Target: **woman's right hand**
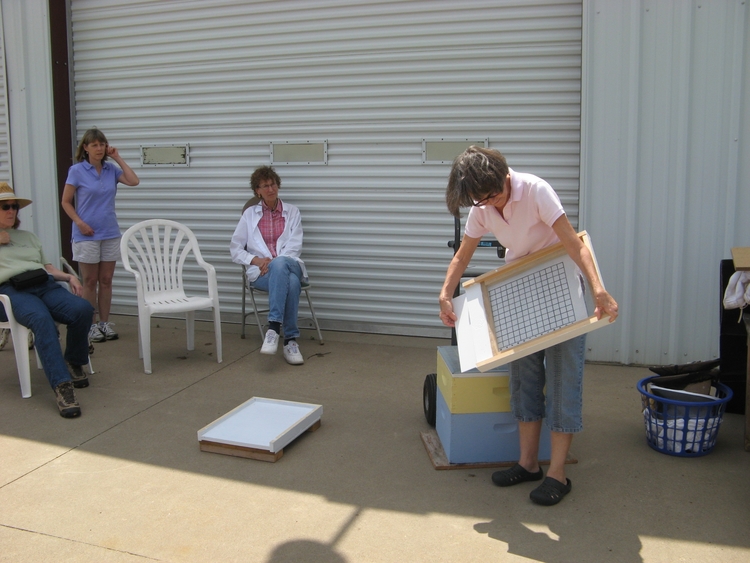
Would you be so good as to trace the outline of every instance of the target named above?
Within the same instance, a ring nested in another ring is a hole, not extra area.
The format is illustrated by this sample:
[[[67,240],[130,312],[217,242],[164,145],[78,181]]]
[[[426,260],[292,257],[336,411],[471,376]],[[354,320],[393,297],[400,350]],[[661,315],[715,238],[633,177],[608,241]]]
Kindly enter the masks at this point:
[[[464,236],[460,247],[454,256],[449,265],[444,283],[439,295],[440,314],[439,315],[443,324],[449,327],[454,327],[458,318],[453,309],[453,301],[452,297],[456,288],[460,282],[461,278],[467,267],[481,239]]]
[[[87,236],[93,236],[94,234],[94,230],[86,223],[82,221],[78,223],[78,227],[82,235]]]
[[[439,299],[440,307],[440,311],[439,315],[441,320],[443,324],[449,327],[454,327],[457,317],[453,309],[452,299],[440,297]]]

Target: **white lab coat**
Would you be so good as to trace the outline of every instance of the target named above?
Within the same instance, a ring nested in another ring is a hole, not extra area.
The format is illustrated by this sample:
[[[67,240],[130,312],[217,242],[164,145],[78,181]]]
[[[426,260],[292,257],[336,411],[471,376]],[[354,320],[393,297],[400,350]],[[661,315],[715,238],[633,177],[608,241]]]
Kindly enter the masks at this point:
[[[251,264],[252,259],[257,256],[271,258],[272,255],[261,235],[258,224],[262,216],[262,207],[259,203],[245,210],[233,234],[230,245],[230,252],[233,262],[247,266],[247,277],[250,282],[255,281],[260,275],[260,268]],[[278,240],[276,250],[277,256],[287,256],[293,258],[299,263],[304,278],[308,277],[304,262],[300,259],[302,248],[303,232],[301,222],[301,215],[297,207],[282,201],[283,207],[282,215],[285,220],[285,228]]]

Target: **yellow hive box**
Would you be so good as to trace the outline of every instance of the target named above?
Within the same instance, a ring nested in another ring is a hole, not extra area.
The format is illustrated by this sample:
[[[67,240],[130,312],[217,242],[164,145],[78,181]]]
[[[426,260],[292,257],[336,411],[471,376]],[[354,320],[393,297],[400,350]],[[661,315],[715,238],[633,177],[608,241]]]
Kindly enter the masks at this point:
[[[456,346],[439,346],[437,356],[437,384],[447,404],[449,411],[453,414],[504,412],[510,412],[510,395],[509,382],[510,376],[507,365],[498,367],[484,373],[474,369],[461,373],[458,351]]]

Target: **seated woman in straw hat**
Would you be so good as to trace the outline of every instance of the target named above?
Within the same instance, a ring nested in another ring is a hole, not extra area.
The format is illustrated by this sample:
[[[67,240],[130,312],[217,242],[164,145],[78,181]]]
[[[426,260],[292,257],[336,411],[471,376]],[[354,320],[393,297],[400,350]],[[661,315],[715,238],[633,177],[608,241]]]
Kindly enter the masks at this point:
[[[82,412],[75,396],[74,388],[83,388],[89,385],[88,379],[81,367],[88,362],[88,333],[94,307],[82,297],[82,285],[76,276],[68,274],[52,266],[46,258],[37,236],[28,231],[19,230],[19,210],[31,204],[31,200],[17,197],[12,188],[5,182],[0,182],[0,293],[7,295],[10,299],[16,321],[30,329],[35,334],[35,344],[45,373],[54,392],[61,416],[68,418],[79,416]],[[67,325],[66,351],[63,355],[55,322]],[[72,294],[55,281],[65,281],[71,286]],[[7,321],[6,312],[0,304],[0,320]],[[41,269],[38,275],[28,274]]]

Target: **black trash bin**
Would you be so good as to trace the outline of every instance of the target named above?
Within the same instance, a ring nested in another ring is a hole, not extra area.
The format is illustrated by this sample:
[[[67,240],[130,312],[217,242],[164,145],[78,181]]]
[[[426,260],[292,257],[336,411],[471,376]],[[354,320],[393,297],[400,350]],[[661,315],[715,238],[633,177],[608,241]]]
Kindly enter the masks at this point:
[[[738,414],[745,414],[745,402],[747,382],[747,356],[748,352],[747,343],[747,330],[744,322],[740,322],[740,313],[738,309],[728,310],[723,309],[723,298],[729,279],[735,271],[733,260],[721,260],[721,290],[719,303],[720,309],[720,381],[731,388],[734,395],[727,405],[726,412]]]

